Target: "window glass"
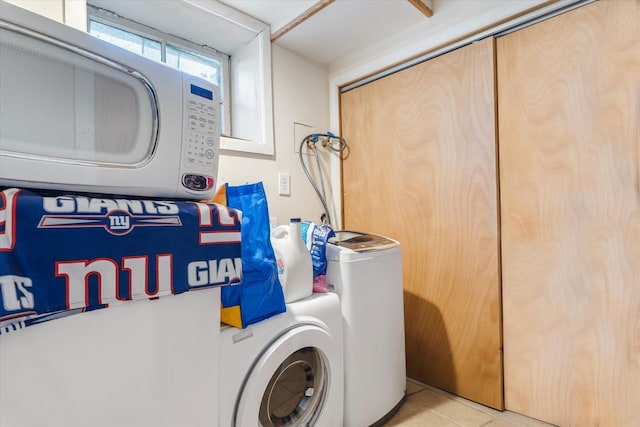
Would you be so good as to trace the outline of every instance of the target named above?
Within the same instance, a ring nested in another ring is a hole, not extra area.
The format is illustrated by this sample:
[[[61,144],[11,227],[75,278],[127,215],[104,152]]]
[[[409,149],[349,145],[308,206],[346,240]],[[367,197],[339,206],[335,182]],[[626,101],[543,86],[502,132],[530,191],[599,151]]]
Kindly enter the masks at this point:
[[[154,60],[161,61],[162,55],[162,43],[158,41],[135,34],[94,20],[89,20],[89,32],[95,36],[101,39],[130,51]]]
[[[220,62],[216,60],[197,53],[167,44],[166,49],[166,63],[174,67],[182,70],[210,81],[216,84],[220,87]]]

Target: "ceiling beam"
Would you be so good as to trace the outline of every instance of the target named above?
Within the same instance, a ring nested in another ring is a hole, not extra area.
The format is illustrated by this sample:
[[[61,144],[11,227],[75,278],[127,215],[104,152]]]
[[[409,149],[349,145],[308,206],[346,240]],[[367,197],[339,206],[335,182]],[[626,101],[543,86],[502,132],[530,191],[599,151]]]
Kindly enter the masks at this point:
[[[314,15],[334,1],[335,0],[320,0],[308,9],[286,24],[271,35],[271,42],[275,41],[282,36]]]
[[[431,0],[406,0],[410,3],[426,16],[429,17],[433,16],[433,1]]]

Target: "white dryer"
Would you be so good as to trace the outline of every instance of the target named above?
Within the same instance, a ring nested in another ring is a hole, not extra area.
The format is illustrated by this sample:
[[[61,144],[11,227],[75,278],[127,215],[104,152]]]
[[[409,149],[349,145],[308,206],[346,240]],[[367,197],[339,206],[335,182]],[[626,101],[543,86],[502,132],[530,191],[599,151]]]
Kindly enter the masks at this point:
[[[336,231],[334,238],[330,239],[327,248],[327,284],[340,297],[343,319],[345,385],[344,404],[344,427],[359,427],[384,424],[400,407],[404,401],[406,393],[406,375],[401,246],[397,241],[381,236],[350,231]]]
[[[287,304],[287,311],[243,329],[223,326],[221,330],[220,349],[220,388],[219,393],[220,427],[293,426],[337,427],[342,425],[344,386],[342,318],[339,299],[335,293],[313,295],[305,299]]]

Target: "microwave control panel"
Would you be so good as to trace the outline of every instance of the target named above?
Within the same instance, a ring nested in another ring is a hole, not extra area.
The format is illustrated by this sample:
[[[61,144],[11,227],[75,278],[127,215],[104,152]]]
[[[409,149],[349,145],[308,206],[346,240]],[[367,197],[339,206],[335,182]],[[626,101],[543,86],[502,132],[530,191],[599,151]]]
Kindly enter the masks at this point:
[[[186,101],[186,111],[184,135],[183,160],[186,171],[182,178],[182,184],[191,191],[207,191],[213,187],[214,176],[217,172],[217,159],[219,148],[219,134],[218,130],[219,124],[219,103],[216,89],[203,87],[203,85],[187,82]],[[197,172],[203,172],[202,176]]]

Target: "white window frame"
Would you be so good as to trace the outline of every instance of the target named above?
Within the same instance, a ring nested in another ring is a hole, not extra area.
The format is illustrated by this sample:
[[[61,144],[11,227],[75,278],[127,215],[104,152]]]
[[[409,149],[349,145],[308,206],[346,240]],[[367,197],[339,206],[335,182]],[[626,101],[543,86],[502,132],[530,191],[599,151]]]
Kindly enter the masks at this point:
[[[248,30],[252,35],[243,42],[242,46],[229,53],[231,58],[231,125],[232,135],[220,137],[220,147],[224,150],[253,153],[274,156],[274,132],[271,54],[271,31],[269,25],[216,0],[181,0],[185,6],[195,8],[215,19],[224,21],[239,29]]]

